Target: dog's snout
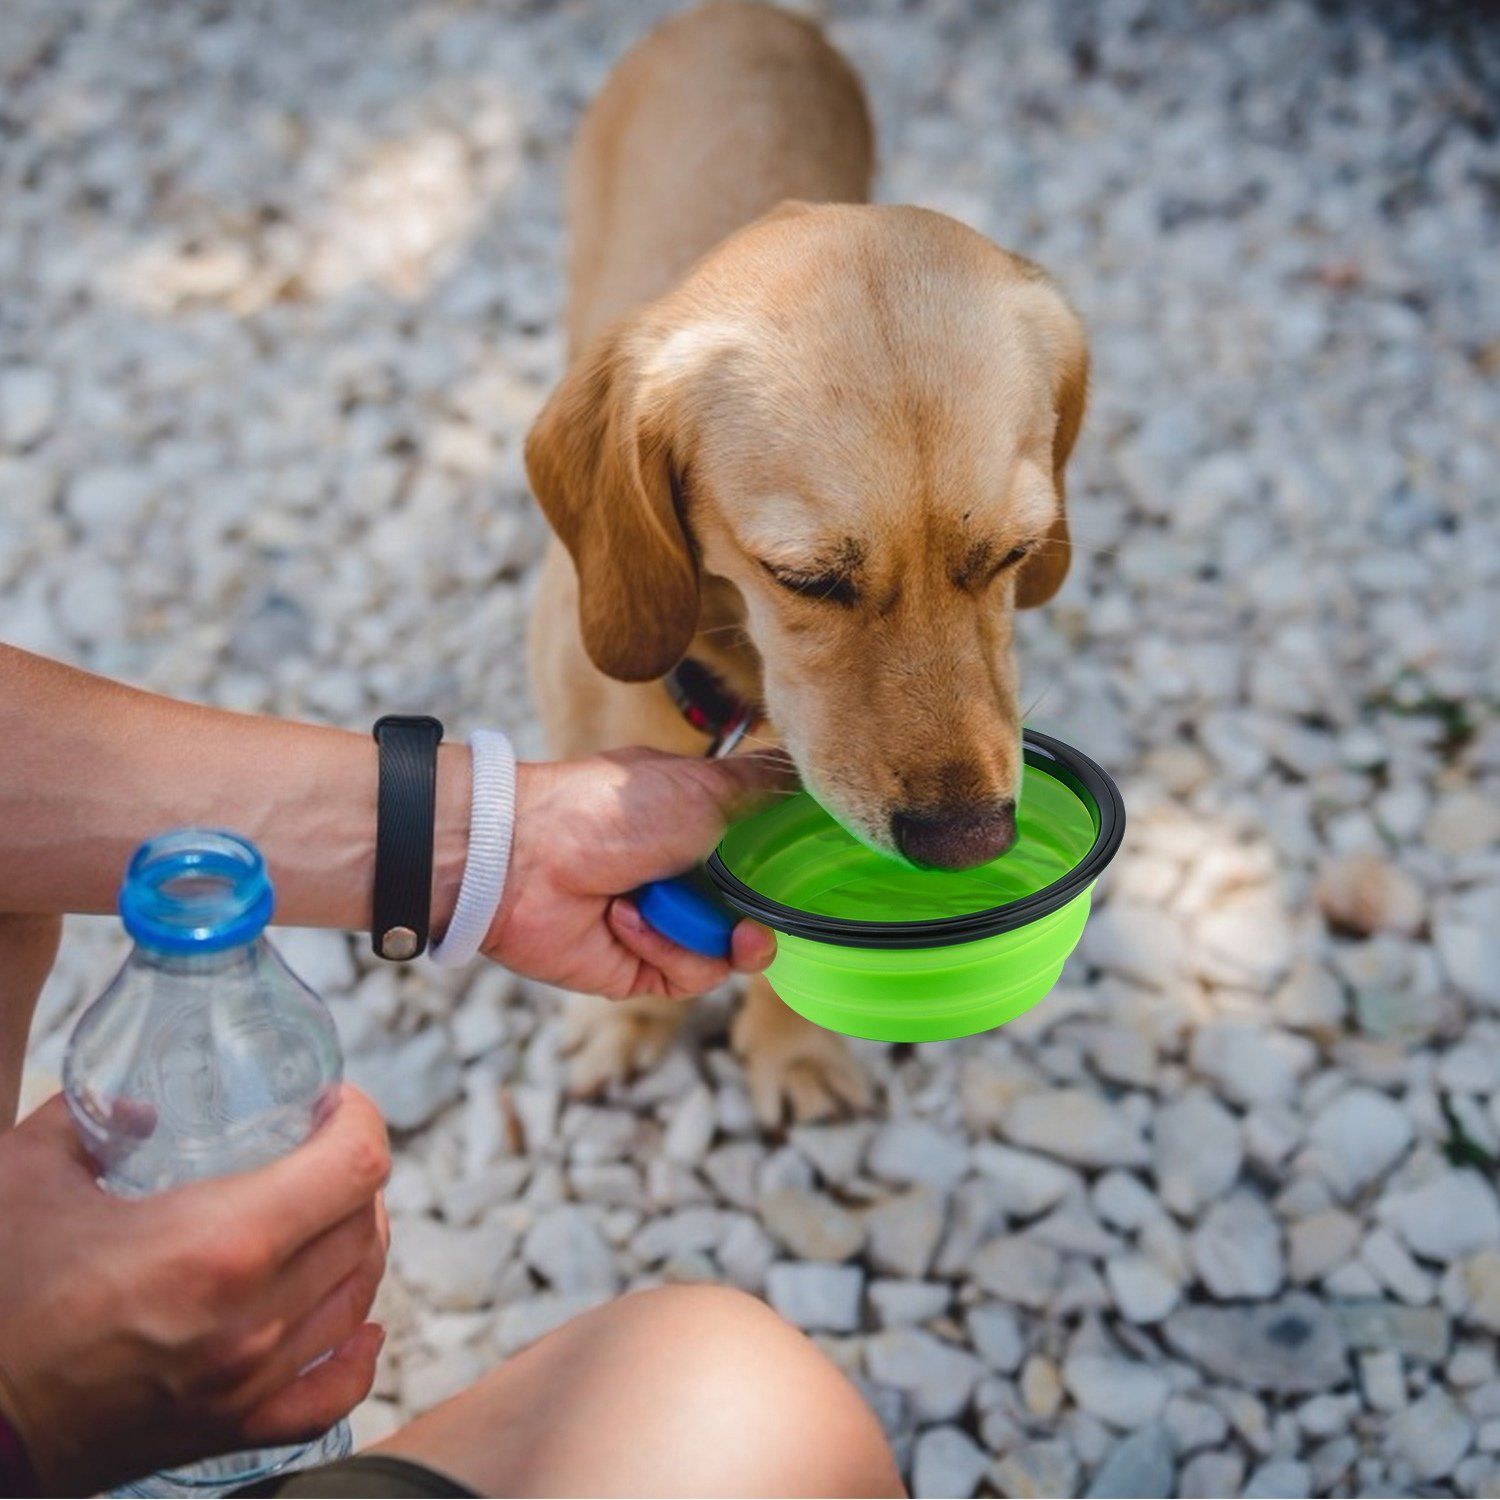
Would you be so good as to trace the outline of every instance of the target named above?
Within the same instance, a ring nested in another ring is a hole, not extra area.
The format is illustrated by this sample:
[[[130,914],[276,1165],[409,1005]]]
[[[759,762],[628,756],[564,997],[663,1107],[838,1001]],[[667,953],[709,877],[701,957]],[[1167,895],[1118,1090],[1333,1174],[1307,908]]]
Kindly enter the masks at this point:
[[[1005,853],[1016,842],[1015,801],[1008,799],[998,802],[933,812],[898,809],[891,817],[892,832],[897,848],[912,864],[928,868],[958,870],[982,864]]]

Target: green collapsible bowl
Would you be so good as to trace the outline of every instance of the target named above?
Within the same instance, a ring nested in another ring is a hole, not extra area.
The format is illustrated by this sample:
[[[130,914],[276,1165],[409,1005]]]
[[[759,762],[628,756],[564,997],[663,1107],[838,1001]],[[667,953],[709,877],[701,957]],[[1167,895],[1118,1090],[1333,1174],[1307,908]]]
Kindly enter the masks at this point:
[[[980,1033],[1009,1021],[1037,1004],[1054,986],[1087,921],[1093,884],[1120,846],[1125,822],[1123,802],[1113,781],[1093,760],[1050,736],[1027,730],[1023,740],[1025,766],[1018,803],[1016,844],[1005,855],[985,865],[959,872],[918,870],[866,847],[847,832],[805,791],[732,827],[708,862],[707,873],[724,901],[777,932],[777,955],[766,976],[784,1002],[820,1027],[880,1041],[930,1041]]]

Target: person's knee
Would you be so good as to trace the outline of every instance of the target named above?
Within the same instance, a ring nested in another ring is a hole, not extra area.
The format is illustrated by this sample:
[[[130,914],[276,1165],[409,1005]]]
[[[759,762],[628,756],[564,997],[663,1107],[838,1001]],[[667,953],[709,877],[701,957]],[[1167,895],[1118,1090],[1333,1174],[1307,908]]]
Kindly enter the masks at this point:
[[[899,1474],[878,1421],[853,1386],[811,1341],[753,1296],[720,1286],[686,1284],[627,1295],[600,1313],[615,1324],[609,1336],[637,1346],[633,1366],[651,1392],[651,1406],[678,1427],[695,1423],[701,1435],[689,1464],[700,1469],[705,1493],[716,1489],[725,1474],[736,1475],[742,1492],[797,1494],[900,1494]]]

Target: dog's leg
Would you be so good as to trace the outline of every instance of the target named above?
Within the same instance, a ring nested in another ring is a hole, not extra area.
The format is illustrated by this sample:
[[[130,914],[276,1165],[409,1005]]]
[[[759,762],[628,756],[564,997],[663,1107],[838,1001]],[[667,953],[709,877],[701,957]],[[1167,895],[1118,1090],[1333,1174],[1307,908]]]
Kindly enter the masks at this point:
[[[612,1084],[648,1070],[663,1058],[687,1016],[689,1002],[653,997],[610,1002],[586,995],[573,995],[568,1002],[565,1050],[571,1057],[569,1088],[574,1097],[593,1097]]]
[[[769,1128],[777,1128],[787,1117],[796,1124],[870,1106],[874,1094],[869,1079],[840,1037],[814,1025],[782,1003],[763,976],[752,977],[731,1031],[732,1044],[745,1066],[749,1093],[758,1118]]]

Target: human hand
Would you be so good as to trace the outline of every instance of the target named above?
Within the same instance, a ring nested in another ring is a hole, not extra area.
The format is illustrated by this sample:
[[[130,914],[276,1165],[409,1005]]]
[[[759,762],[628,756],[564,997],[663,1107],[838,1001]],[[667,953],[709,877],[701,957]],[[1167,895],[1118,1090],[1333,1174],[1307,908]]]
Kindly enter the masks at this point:
[[[711,959],[680,947],[646,925],[628,894],[646,882],[681,874],[713,850],[727,824],[789,788],[789,773],[780,757],[758,754],[713,760],[633,748],[569,762],[521,764],[518,768],[514,841],[504,897],[482,948],[487,956],[535,979],[616,999],[652,995],[686,999],[714,988],[734,970],[751,973],[767,967],[775,953],[774,935],[757,923],[742,919],[733,930],[730,960]]]
[[[211,1454],[312,1439],[353,1408],[370,1390],[384,1331],[364,1320],[384,1271],[388,1232],[379,1193],[390,1166],[384,1126],[373,1104],[346,1085],[334,1112],[303,1147],[266,1167],[137,1199],[114,1197],[96,1185],[96,1168],[79,1143],[60,1095],[0,1139],[0,1404],[29,1453],[44,1494],[79,1494]]]

